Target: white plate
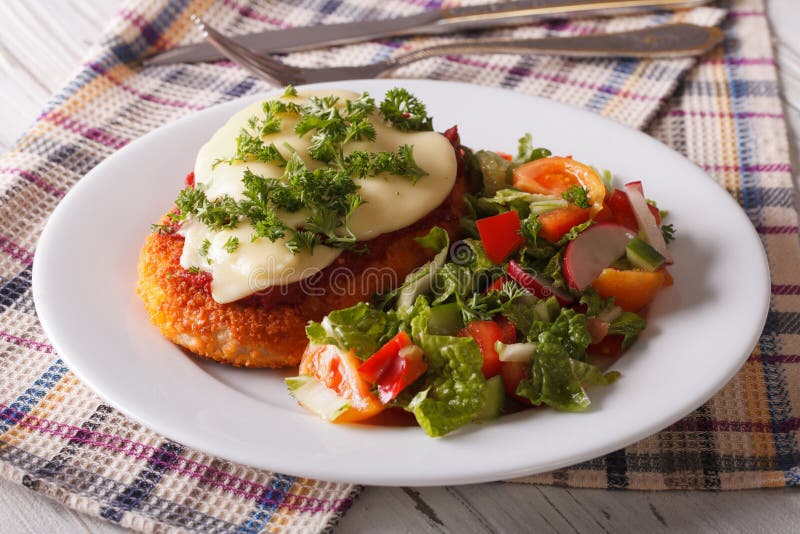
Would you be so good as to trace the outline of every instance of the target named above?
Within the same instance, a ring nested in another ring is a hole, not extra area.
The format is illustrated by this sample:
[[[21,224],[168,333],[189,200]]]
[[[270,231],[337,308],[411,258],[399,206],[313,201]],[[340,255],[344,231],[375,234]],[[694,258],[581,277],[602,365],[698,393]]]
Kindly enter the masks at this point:
[[[300,409],[287,393],[282,380],[289,372],[233,369],[190,357],[160,336],[148,319],[135,292],[137,255],[150,226],[170,207],[202,143],[236,111],[257,97],[248,97],[200,112],[157,130],[127,146],[95,168],[72,189],[49,220],[35,255],[33,279],[34,298],[41,322],[58,351],[80,378],[117,408],[152,429],[192,447],[252,466],[318,479],[378,485],[432,485],[470,483],[527,475],[562,467],[613,451],[662,429],[701,405],[733,376],[758,340],[769,305],[769,272],[763,248],[751,224],[732,197],[686,159],[646,135],[580,109],[503,90],[453,83],[413,80],[372,80],[337,83],[326,86],[370,91],[377,100],[392,86],[404,85],[426,102],[439,131],[457,123],[465,145],[513,152],[520,134],[532,131],[536,144],[616,173],[623,180],[643,179],[646,194],[669,210],[679,238],[672,244],[674,285],[658,297],[649,316],[649,326],[637,345],[614,366],[624,375],[615,385],[591,389],[592,407],[584,414],[568,414],[545,409],[518,413],[483,426],[471,426],[442,439],[430,439],[419,428],[328,425]]]

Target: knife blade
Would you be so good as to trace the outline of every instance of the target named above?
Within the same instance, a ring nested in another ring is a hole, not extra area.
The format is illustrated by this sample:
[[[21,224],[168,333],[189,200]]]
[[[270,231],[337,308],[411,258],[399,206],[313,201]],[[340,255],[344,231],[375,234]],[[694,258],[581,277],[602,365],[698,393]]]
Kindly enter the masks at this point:
[[[517,0],[486,5],[457,7],[425,11],[414,15],[395,18],[300,27],[278,30],[271,30],[232,37],[237,43],[262,53],[284,52],[339,45],[373,39],[393,36],[441,34],[458,31],[519,25],[550,18],[573,18],[627,14],[669,9],[682,9],[700,6],[708,3],[712,0]],[[206,42],[176,47],[143,60],[145,66],[187,62],[217,61],[225,58],[210,44]]]

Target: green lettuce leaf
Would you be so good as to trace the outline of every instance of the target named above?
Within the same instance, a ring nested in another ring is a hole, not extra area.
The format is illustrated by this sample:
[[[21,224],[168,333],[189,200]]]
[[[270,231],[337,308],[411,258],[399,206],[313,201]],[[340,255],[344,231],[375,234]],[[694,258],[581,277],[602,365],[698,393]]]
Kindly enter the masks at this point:
[[[310,342],[316,344],[333,344],[344,350],[352,349],[357,357],[363,360],[369,357],[397,333],[399,324],[396,315],[392,312],[384,312],[364,303],[360,303],[352,307],[330,312],[321,322],[310,322],[306,328],[306,333]]]
[[[443,228],[435,226],[424,236],[415,238],[416,241],[422,246],[431,250],[438,252],[449,247],[449,236]]]
[[[615,381],[620,375],[616,372],[602,373],[596,366],[570,358],[561,345],[549,342],[539,344],[531,366],[531,378],[520,382],[516,394],[527,398],[535,405],[547,405],[561,411],[578,412],[586,410],[591,403],[583,385],[607,385]]]
[[[607,299],[602,297],[591,287],[589,287],[584,292],[580,299],[580,303],[587,307],[585,314],[589,317],[596,317],[602,313],[613,308],[615,299],[612,297]]]
[[[550,150],[543,148],[537,148],[533,146],[532,137],[530,133],[527,133],[518,140],[518,154],[514,161],[514,164],[518,165],[541,158],[550,156],[552,154]]]
[[[582,223],[574,226],[555,244],[559,247],[562,247],[571,241],[577,238],[579,234],[593,224],[593,221],[590,219]]]
[[[569,357],[582,361],[586,361],[586,349],[591,342],[591,337],[588,331],[586,316],[571,309],[563,308],[553,322],[547,323],[540,321],[535,321],[528,336],[529,341],[545,344],[551,344],[561,346]]]
[[[428,333],[428,323],[432,314],[425,298],[420,295],[411,310],[411,335],[414,342],[423,349],[428,367],[426,374],[421,378],[422,388],[411,400],[406,408],[414,414],[419,425],[431,436],[442,436],[474,420],[480,413],[485,402],[486,381],[481,371],[483,361],[479,348],[472,338],[434,335]]]
[[[646,321],[637,314],[632,312],[623,312],[618,318],[611,322],[608,334],[622,335],[624,336],[622,345],[623,349],[630,347],[636,340],[641,331],[644,330],[647,324]]]
[[[590,401],[577,378],[574,372],[568,355],[561,345],[547,342],[539,344],[532,362],[531,373],[531,378],[521,381],[516,391],[517,395],[527,398],[536,406],[545,404],[561,411],[583,411],[589,406]]]
[[[571,360],[572,369],[578,381],[582,384],[592,386],[609,385],[616,381],[621,376],[619,372],[613,371],[603,373],[599,367],[588,363],[575,360]]]

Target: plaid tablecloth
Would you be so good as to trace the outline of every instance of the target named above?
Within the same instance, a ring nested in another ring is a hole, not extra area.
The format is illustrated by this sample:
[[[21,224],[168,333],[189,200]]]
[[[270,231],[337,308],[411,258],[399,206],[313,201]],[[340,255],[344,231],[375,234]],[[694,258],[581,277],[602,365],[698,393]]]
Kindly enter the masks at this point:
[[[156,127],[202,108],[269,88],[230,64],[180,65],[143,69],[136,61],[144,52],[198,39],[188,16],[193,11],[230,33],[408,14],[440,6],[436,0],[307,0],[303,2],[227,0],[145,0],[124,7],[67,86],[52,99],[33,126],[0,162],[0,474],[79,510],[140,530],[195,529],[216,532],[292,531],[315,532],[331,528],[349,506],[360,488],[256,470],[193,450],[158,435],[118,413],[79,382],[49,344],[38,324],[31,296],[31,264],[38,236],[50,212],[69,188],[99,162],[135,138]],[[723,21],[728,36],[723,46],[697,65],[691,60],[653,61],[570,60],[516,56],[451,57],[428,60],[406,68],[401,75],[467,81],[565,101],[649,132],[700,165],[740,201],[762,238],[772,267],[772,305],[763,337],[738,375],[713,399],[679,423],[622,451],[525,481],[580,487],[647,489],[732,489],[797,485],[800,481],[800,455],[797,444],[800,401],[800,252],[785,128],[763,0],[730,0],[721,9],[701,8],[686,13],[552,23],[493,32],[506,37],[614,31],[679,20],[711,25]],[[286,60],[297,65],[353,64],[381,59],[434,41],[430,38],[393,39],[287,56]]]

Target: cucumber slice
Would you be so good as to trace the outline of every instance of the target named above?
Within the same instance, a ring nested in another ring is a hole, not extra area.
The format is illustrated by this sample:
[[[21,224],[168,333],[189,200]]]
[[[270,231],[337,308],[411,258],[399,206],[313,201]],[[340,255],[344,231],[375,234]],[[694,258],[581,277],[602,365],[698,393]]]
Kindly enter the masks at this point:
[[[436,305],[431,308],[431,314],[428,329],[429,333],[436,335],[454,336],[458,331],[464,327],[462,315],[459,305],[455,303]]]
[[[495,349],[498,353],[500,361],[505,362],[530,362],[537,349],[537,343],[524,343],[504,344],[498,341],[495,345]]]
[[[342,398],[316,378],[309,376],[286,377],[285,382],[291,395],[302,405],[326,421],[333,421],[346,410],[350,408],[350,402],[346,399]]]
[[[505,401],[505,393],[501,376],[497,375],[487,380],[486,385],[486,392],[484,408],[475,420],[477,422],[481,422],[491,420],[499,417]]]
[[[650,245],[638,237],[636,237],[629,241],[626,247],[626,257],[633,265],[647,271],[654,271],[660,267],[665,263],[666,258]]]

